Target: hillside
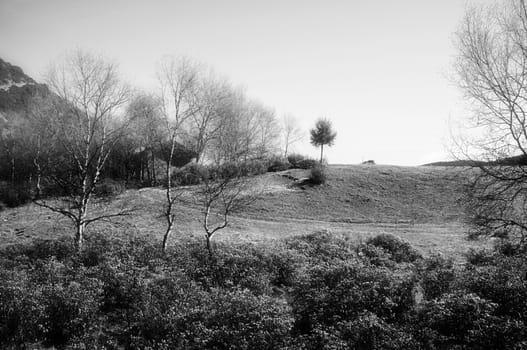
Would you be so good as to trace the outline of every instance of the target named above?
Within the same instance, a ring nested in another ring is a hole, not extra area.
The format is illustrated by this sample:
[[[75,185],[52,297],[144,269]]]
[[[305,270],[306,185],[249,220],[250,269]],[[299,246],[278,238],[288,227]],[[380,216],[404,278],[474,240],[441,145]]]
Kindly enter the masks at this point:
[[[459,202],[464,176],[448,168],[377,166],[333,166],[328,169],[329,178],[326,186],[298,188],[294,186],[291,177],[301,177],[305,175],[300,170],[278,173],[270,173],[254,178],[255,186],[264,186],[265,195],[245,211],[232,218],[230,225],[218,235],[217,239],[258,241],[327,230],[337,234],[349,235],[352,240],[363,240],[378,233],[393,233],[409,241],[424,253],[438,250],[449,256],[460,256],[470,247],[481,245],[481,243],[467,241],[464,235],[466,229],[462,207]],[[128,190],[109,204],[114,209],[120,207],[135,207],[134,215],[112,223],[102,223],[89,227],[91,231],[109,232],[120,235],[140,234],[160,238],[164,228],[162,213],[164,194],[161,188],[144,188],[137,190]],[[17,209],[8,209],[0,213],[0,237],[5,244],[25,240],[71,233],[69,222],[63,218],[31,204]],[[193,234],[202,235],[200,207],[181,205],[178,210],[178,223],[175,236]],[[106,211],[107,207],[100,207],[100,211]]]
[[[334,166],[330,168],[327,185],[301,190],[276,192],[270,193],[251,208],[249,215],[272,219],[283,218],[306,219],[348,223],[440,223],[461,221],[462,211],[458,201],[461,195],[462,181],[459,173],[446,169],[433,169],[421,167],[372,166],[358,166]],[[295,177],[308,176],[298,169],[290,172]]]
[[[36,95],[45,95],[49,93],[49,91],[46,85],[40,84],[25,74],[21,68],[4,61],[0,57],[0,112],[13,111],[22,111],[26,107],[29,100]]]

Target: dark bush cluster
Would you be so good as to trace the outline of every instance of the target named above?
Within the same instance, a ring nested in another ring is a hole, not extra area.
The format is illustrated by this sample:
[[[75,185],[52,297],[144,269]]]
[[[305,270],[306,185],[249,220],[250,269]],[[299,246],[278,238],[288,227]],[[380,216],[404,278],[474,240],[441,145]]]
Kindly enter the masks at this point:
[[[292,166],[288,160],[288,159],[277,156],[273,157],[268,160],[268,166],[267,171],[271,172],[275,172],[287,170],[291,168]]]
[[[314,185],[318,185],[325,184],[327,179],[327,176],[325,167],[320,164],[310,169],[309,180],[310,184]]]
[[[380,248],[390,255],[393,260],[398,263],[405,262],[413,262],[422,257],[408,242],[402,240],[395,235],[387,234],[381,234],[369,239],[366,243],[373,246]]]
[[[0,348],[116,349],[363,349],[521,349],[526,347],[527,297],[527,263],[522,255],[503,255],[499,251],[473,252],[467,264],[460,266],[437,255],[423,259],[406,243],[392,236],[378,236],[361,245],[352,244],[347,238],[324,231],[268,244],[230,244],[218,242],[215,256],[208,255],[202,242],[193,239],[180,241],[163,254],[156,243],[143,238],[109,239],[102,235],[89,236],[84,251],[76,254],[69,239],[40,240],[28,245],[14,245],[2,248],[0,259]]]
[[[268,162],[264,160],[249,160],[242,162],[226,162],[220,165],[216,166],[211,165],[207,166],[195,163],[190,163],[180,168],[175,169],[172,175],[173,181],[178,185],[184,186],[191,185],[197,185],[201,183],[205,180],[220,179],[230,177],[254,176],[266,173],[268,169]]]
[[[0,183],[0,210],[2,210],[3,206],[10,207],[16,207],[27,203],[31,201],[31,195],[28,190],[21,186],[13,186],[6,184]]]
[[[118,195],[123,193],[126,189],[126,185],[125,185],[124,181],[119,181],[108,178],[103,180],[97,184],[95,189],[95,193],[98,197],[109,198],[114,197]]]
[[[288,162],[290,163],[292,168],[305,169],[311,169],[317,166],[320,163],[316,160],[299,154],[290,154],[287,158]]]

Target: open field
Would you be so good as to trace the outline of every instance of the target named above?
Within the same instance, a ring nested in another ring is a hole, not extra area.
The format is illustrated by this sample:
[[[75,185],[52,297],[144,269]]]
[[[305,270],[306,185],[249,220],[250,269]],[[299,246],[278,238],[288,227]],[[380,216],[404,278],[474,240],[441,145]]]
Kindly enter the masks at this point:
[[[302,178],[308,172],[300,170],[266,174],[255,178],[255,186],[265,186],[264,196],[245,211],[232,218],[229,226],[218,234],[215,239],[260,241],[327,230],[333,233],[347,235],[354,240],[359,241],[380,233],[392,233],[410,242],[424,254],[439,252],[448,256],[459,257],[469,248],[482,246],[486,243],[465,240],[467,228],[464,222],[464,213],[460,201],[462,194],[463,175],[450,168],[434,167],[356,166],[335,166],[329,166],[327,184],[316,187],[294,187],[292,178]],[[109,223],[105,222],[90,226],[89,230],[106,231],[122,236],[139,234],[160,238],[164,227],[164,219],[161,215],[165,192],[159,188],[144,188],[137,190],[128,190],[106,205],[113,209],[123,206],[131,206],[135,208],[133,215]],[[38,237],[47,238],[69,233],[71,227],[66,219],[34,205],[28,205],[15,209],[8,209],[0,213],[0,238],[3,244],[25,241]],[[199,206],[183,205],[179,209],[178,225],[173,239],[190,234],[202,235]],[[108,208],[101,206],[101,211]]]

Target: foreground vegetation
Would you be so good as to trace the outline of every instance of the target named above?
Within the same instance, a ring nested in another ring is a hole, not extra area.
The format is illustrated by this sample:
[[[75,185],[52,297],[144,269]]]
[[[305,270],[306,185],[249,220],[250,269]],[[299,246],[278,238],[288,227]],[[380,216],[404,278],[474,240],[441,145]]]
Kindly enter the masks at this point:
[[[362,244],[353,244],[344,238],[324,232],[264,244],[217,244],[214,256],[209,256],[201,240],[180,241],[162,254],[157,243],[138,238],[115,240],[99,235],[89,236],[84,250],[76,254],[70,239],[44,240],[4,247],[0,255],[0,348],[33,348],[42,346],[77,349],[114,349],[120,347],[135,349],[335,349],[353,348],[366,349],[524,348],[527,344],[525,326],[527,319],[527,261],[510,246],[502,244],[493,251],[474,251],[468,254],[466,266],[460,267],[439,256],[423,258],[407,243],[389,235],[378,236]]]

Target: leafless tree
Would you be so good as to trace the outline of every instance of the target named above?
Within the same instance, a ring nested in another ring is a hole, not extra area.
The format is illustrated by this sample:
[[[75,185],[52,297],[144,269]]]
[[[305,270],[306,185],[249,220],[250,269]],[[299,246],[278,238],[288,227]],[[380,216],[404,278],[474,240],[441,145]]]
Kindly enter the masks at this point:
[[[198,164],[206,155],[207,149],[212,141],[218,138],[220,129],[222,126],[222,117],[226,114],[230,96],[229,94],[231,87],[225,79],[218,78],[214,73],[210,72],[208,76],[199,78],[195,95],[196,103],[196,111],[189,120],[187,134],[193,149],[196,154],[195,160]]]
[[[61,62],[53,64],[48,73],[46,81],[50,89],[58,98],[53,99],[54,106],[47,109],[49,113],[47,127],[49,134],[55,134],[60,156],[54,159],[53,171],[47,174],[48,180],[65,190],[66,197],[59,201],[36,199],[37,204],[65,216],[71,220],[76,228],[75,245],[78,250],[82,249],[86,227],[93,222],[126,214],[126,209],[113,213],[93,214],[90,209],[94,193],[106,161],[115,143],[121,135],[120,121],[115,117],[129,99],[129,87],[121,82],[116,65],[100,57],[79,50],[69,55]]]
[[[282,118],[282,132],[284,152],[284,158],[287,158],[290,147],[294,144],[302,140],[304,136],[300,128],[296,119],[293,115],[289,114],[285,114]]]
[[[265,187],[263,184],[255,185],[254,179],[245,176],[241,173],[240,168],[236,163],[226,163],[214,170],[212,174],[203,178],[203,183],[194,195],[196,200],[202,209],[202,216],[203,220],[202,225],[206,235],[207,248],[210,256],[213,255],[212,239],[217,232],[227,227],[229,223],[230,216],[235,213],[242,211],[259,198],[263,192]]]
[[[459,143],[462,156],[473,160],[469,163],[480,170],[473,172],[474,180],[470,187],[469,198],[474,220],[476,234],[508,236],[519,238],[523,244],[527,233],[526,197],[527,193],[527,129],[526,125],[527,97],[527,8],[524,0],[512,0],[488,7],[476,7],[468,11],[456,36],[458,56],[454,67],[459,85],[466,97],[470,101],[473,113],[469,123],[470,134]]]
[[[253,158],[263,158],[272,154],[278,149],[279,127],[273,111],[260,103],[249,99],[246,95],[242,88],[230,90],[230,95],[221,115],[219,128],[217,132],[217,136],[214,143],[215,153],[213,157],[217,165],[227,161],[244,161]]]
[[[139,141],[139,147],[137,151],[142,154],[144,153],[146,157],[146,166],[143,168],[143,159],[141,159],[140,174],[141,181],[143,178],[143,172],[146,171],[149,184],[152,186],[156,185],[158,180],[156,165],[156,157],[159,152],[160,145],[166,133],[164,129],[165,124],[164,119],[161,115],[160,110],[160,103],[156,97],[145,93],[138,93],[132,100],[128,108],[128,113],[133,121],[130,128],[134,135]]]
[[[165,252],[176,221],[176,205],[179,195],[176,191],[172,178],[172,165],[177,145],[178,139],[182,139],[184,131],[183,126],[189,119],[194,117],[199,110],[200,106],[196,97],[196,91],[198,87],[200,67],[199,64],[187,58],[178,58],[168,57],[163,60],[159,66],[158,71],[158,78],[160,86],[160,93],[161,109],[166,127],[170,149],[166,158],[166,201],[164,215],[166,219],[167,225],[163,239],[162,248]]]

